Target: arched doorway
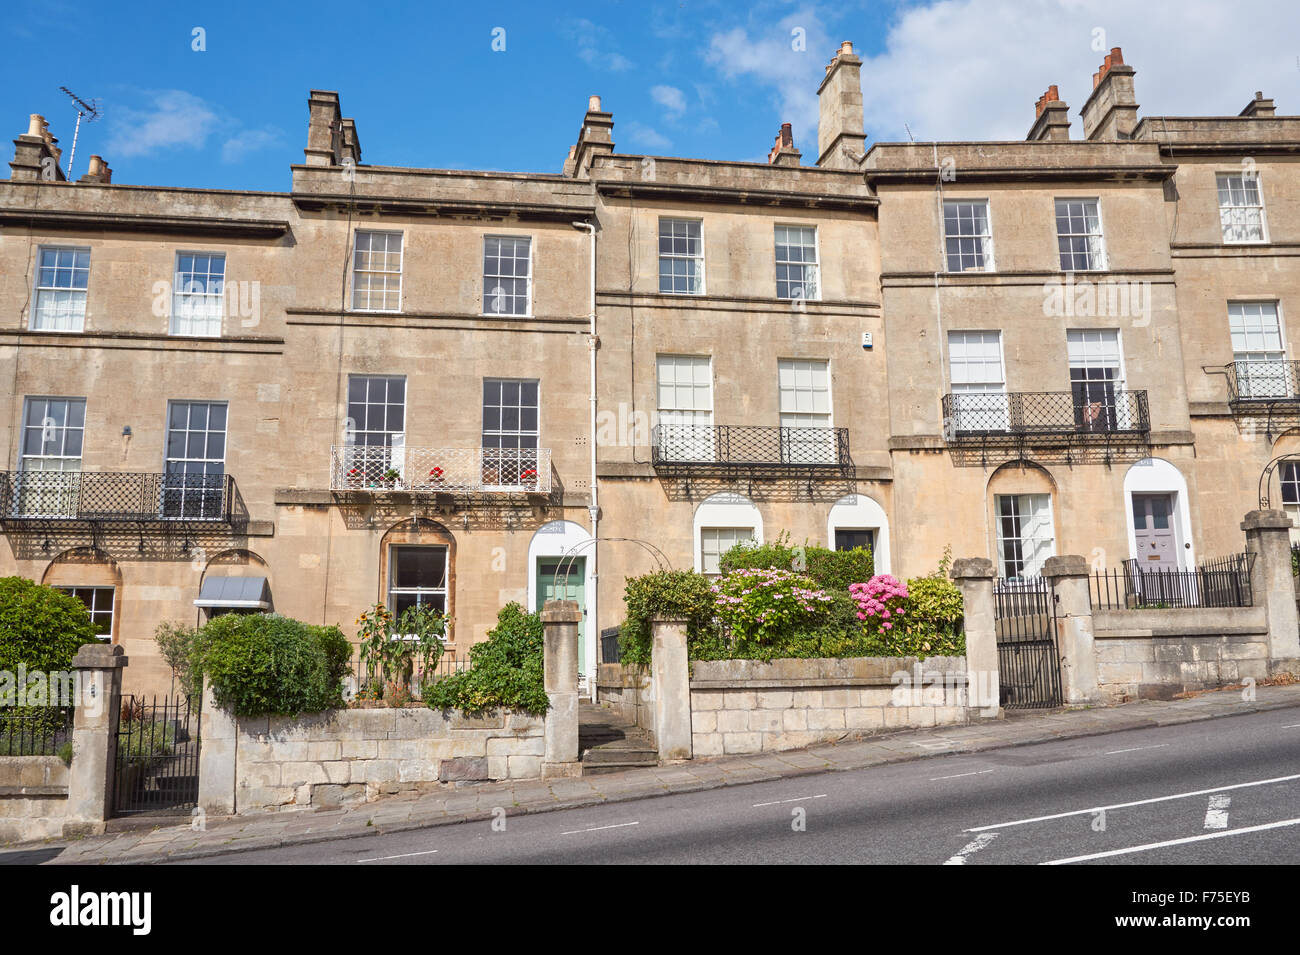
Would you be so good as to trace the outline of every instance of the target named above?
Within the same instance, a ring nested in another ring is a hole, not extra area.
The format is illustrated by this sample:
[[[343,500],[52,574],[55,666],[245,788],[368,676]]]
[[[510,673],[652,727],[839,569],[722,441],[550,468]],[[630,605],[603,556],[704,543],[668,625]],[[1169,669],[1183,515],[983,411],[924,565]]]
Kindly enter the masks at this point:
[[[591,536],[587,529],[572,521],[555,520],[542,525],[531,538],[528,551],[528,609],[539,612],[547,599],[575,600],[584,616],[579,626],[579,659],[580,679],[594,676],[597,665],[597,634],[588,631],[595,626],[595,581],[591,571],[590,548]]]

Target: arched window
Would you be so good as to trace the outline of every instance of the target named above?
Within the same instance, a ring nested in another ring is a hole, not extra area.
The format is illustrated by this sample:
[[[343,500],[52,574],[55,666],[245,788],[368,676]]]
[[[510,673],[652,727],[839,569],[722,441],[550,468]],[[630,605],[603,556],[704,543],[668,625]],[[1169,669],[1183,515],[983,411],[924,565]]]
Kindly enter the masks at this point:
[[[739,494],[724,492],[709,496],[697,508],[694,521],[694,540],[695,544],[694,565],[696,571],[708,574],[720,573],[719,560],[724,553],[737,543],[748,540],[761,543],[763,539],[763,520],[758,510],[749,499]]]
[[[1047,558],[1056,555],[1055,513],[1054,508],[1055,484],[1046,469],[1024,462],[1016,462],[1000,467],[989,480],[988,491],[998,576],[1008,579],[1036,576],[1040,573]]]
[[[827,541],[829,547],[838,550],[847,550],[859,545],[872,550],[874,571],[878,574],[890,573],[890,551],[888,519],[881,505],[871,498],[864,495],[857,494],[843,497],[832,506],[828,519]]]

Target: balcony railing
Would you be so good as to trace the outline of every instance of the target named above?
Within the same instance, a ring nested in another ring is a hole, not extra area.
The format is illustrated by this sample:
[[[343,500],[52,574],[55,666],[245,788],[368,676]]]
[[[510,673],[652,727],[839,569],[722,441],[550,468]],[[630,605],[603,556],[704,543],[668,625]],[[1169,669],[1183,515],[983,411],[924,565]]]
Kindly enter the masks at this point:
[[[395,491],[430,493],[523,493],[548,494],[552,491],[550,449],[504,448],[426,448],[370,446],[336,446],[332,448],[330,488],[335,491],[365,491],[376,493]]]
[[[1150,429],[1147,391],[1109,390],[1081,390],[1069,392],[989,393],[951,393],[943,397],[944,438],[950,443],[978,443],[1009,439],[1017,441],[1037,437],[1048,439],[1146,435]]]
[[[849,449],[848,429],[842,428],[806,427],[663,425],[657,425],[652,432],[652,465],[661,470],[699,470],[716,468],[729,471],[782,470],[827,470],[849,473],[853,465]]]
[[[1300,402],[1300,361],[1261,361],[1243,360],[1231,362],[1227,367],[1230,403],[1263,403]]]
[[[178,522],[232,523],[237,493],[233,476],[221,475],[129,472],[43,471],[0,471],[0,521],[103,522],[129,522],[133,523]]]

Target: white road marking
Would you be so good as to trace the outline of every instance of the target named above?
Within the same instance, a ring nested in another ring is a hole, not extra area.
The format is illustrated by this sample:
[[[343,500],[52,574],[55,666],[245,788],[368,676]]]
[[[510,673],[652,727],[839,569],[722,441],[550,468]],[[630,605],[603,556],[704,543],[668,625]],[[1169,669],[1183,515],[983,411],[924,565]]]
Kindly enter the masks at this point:
[[[1300,773],[1286,776],[1243,783],[1220,786],[1184,793],[1139,800],[1131,802],[1064,812],[1001,823],[968,828],[966,832],[980,832],[1087,814],[1151,804],[1161,802],[1198,796],[1244,788],[1292,781],[1300,779]]]
[[[638,825],[640,821],[636,821],[627,823],[610,825],[585,829],[561,832],[562,835],[575,834],[621,828]]]
[[[1209,797],[1208,806],[1204,821],[1204,828],[1208,830],[1220,830],[1227,829],[1231,797],[1223,794],[1216,794]]]
[[[1173,846],[1293,826],[1300,825],[1300,818],[1296,818],[1255,826],[1209,833],[1201,835],[1136,846],[1132,847],[1049,861],[1039,864],[1048,865],[1058,865],[1129,854]]]
[[[1300,728],[1300,723],[1295,724],[1291,724],[1285,725],[1279,728]]]
[[[440,850],[434,850],[407,853],[380,857],[369,858],[357,860],[360,863],[380,861],[433,854]]]
[[[991,773],[995,771],[991,769],[990,770],[978,771],[964,773],[940,777],[931,778],[930,781],[936,781],[970,776]]]
[[[775,801],[753,804],[752,808],[757,808],[796,802],[805,801],[811,799],[827,798],[827,794],[819,794],[817,795],[800,797]]]
[[[965,865],[968,857],[989,845],[1000,834],[995,832],[987,832],[979,835],[958,852],[943,863],[943,865]]]
[[[1156,744],[1148,746],[1136,747],[1114,751],[1110,751],[1103,754],[1104,755],[1112,755],[1126,753],[1154,748],[1159,748],[1170,745],[1168,744]]]

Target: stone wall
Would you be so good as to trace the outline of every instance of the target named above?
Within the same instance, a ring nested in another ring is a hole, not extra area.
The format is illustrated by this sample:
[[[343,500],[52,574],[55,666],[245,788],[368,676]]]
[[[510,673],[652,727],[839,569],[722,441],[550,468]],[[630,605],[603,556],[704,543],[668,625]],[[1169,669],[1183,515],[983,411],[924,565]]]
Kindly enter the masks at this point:
[[[1238,683],[1247,678],[1260,680],[1269,676],[1269,636],[1267,620],[1262,607],[1146,610],[1093,610],[1098,689],[1104,702],[1120,702],[1133,699],[1169,699],[1178,693]]]
[[[69,769],[57,756],[23,756],[19,757],[0,757],[0,843],[27,841],[61,837],[67,808]]]
[[[597,677],[597,702],[606,704],[621,717],[634,723],[649,734],[654,741],[653,679],[649,668],[614,663],[599,665]]]
[[[786,659],[769,662],[742,660],[693,662],[690,685],[693,753],[697,757],[787,750],[886,730],[970,722],[983,712],[969,705],[965,658],[930,658],[922,664],[918,681],[915,657],[840,659]],[[908,686],[900,686],[896,674],[905,670],[913,682]]]
[[[351,709],[292,717],[239,720],[236,737],[235,803],[237,812],[306,808],[329,808],[372,800],[384,794],[433,789],[444,783],[540,777],[545,754],[544,717],[499,710],[473,717],[454,710],[441,712],[422,707]]]

